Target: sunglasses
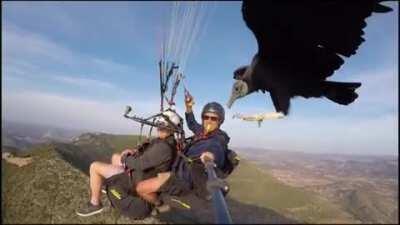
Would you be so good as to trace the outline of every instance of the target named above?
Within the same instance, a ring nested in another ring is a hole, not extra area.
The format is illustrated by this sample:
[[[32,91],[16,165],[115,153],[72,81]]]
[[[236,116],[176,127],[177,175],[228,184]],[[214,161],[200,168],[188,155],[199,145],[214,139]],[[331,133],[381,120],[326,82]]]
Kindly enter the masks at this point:
[[[204,115],[202,117],[203,120],[210,120],[215,122],[220,120],[219,119],[218,117]]]

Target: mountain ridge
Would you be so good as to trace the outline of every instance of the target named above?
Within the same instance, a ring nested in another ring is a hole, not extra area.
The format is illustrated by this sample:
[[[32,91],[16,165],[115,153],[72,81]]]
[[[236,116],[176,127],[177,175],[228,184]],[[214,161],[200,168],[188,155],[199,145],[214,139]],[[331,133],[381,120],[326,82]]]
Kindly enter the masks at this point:
[[[102,200],[107,209],[100,217],[92,219],[82,219],[74,214],[75,208],[87,201],[89,195],[88,170],[90,163],[96,160],[108,162],[112,153],[134,145],[139,141],[139,136],[131,135],[114,135],[102,133],[87,133],[75,138],[71,143],[62,143],[54,142],[35,146],[30,153],[34,160],[30,165],[19,168],[2,161],[2,196],[7,201],[2,201],[2,213],[4,222],[13,223],[33,223],[27,219],[36,214],[35,218],[31,218],[33,222],[44,223],[149,223],[163,223],[167,222],[180,223],[187,223],[212,222],[212,215],[205,218],[198,217],[194,219],[175,212],[163,215],[158,218],[149,218],[144,221],[134,221],[120,217],[118,213],[110,208],[109,203],[104,196]],[[355,223],[368,222],[368,216],[364,222],[357,218],[351,213],[341,208],[339,204],[332,202],[315,192],[311,192],[303,188],[289,186],[274,177],[270,170],[262,168],[243,158],[238,167],[227,180],[231,190],[227,198],[228,207],[235,223]],[[363,194],[355,193],[351,199],[363,202],[365,198]],[[60,196],[46,196],[45,192],[56,193],[61,192]],[[356,209],[355,213],[362,217],[366,211]],[[22,211],[31,211],[29,215],[20,212]],[[31,186],[39,190],[29,190]],[[63,211],[59,209],[63,207],[69,210]],[[53,206],[47,206],[50,201]],[[59,173],[59,171],[66,171],[66,173]],[[69,221],[65,218],[74,218]],[[26,193],[19,196],[18,193]],[[29,184],[25,188],[24,184]],[[39,200],[37,196],[42,196]],[[351,201],[347,206],[351,206]]]

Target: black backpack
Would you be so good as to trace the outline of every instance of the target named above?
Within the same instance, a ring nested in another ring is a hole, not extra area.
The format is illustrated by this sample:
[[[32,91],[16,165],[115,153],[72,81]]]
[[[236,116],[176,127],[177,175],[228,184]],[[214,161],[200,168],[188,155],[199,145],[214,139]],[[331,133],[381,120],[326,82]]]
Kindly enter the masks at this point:
[[[223,168],[221,169],[216,169],[216,173],[218,177],[222,179],[226,179],[234,170],[239,164],[240,160],[240,159],[237,154],[237,153],[230,149],[226,149],[225,157],[225,163]]]
[[[121,212],[121,214],[130,218],[135,219],[142,219],[146,217],[150,214],[152,209],[152,205],[143,199],[138,196],[134,188],[139,181],[153,177],[157,176],[157,171],[164,167],[164,162],[160,165],[149,169],[145,171],[134,171],[131,173],[124,172],[110,177],[105,180],[105,184],[106,188],[107,196],[110,201],[112,206]],[[139,149],[139,154],[135,157],[139,157],[147,148],[150,142],[144,142]],[[170,142],[172,140],[166,140],[169,146],[174,149],[175,147],[174,143]]]
[[[136,193],[132,191],[133,187],[133,183],[129,176],[125,173],[121,173],[113,176],[105,180],[105,184],[106,188],[107,196],[110,201],[112,206],[120,211],[122,215],[123,215],[132,219],[142,219],[146,217],[150,214],[152,209],[152,205],[143,199],[138,197]]]

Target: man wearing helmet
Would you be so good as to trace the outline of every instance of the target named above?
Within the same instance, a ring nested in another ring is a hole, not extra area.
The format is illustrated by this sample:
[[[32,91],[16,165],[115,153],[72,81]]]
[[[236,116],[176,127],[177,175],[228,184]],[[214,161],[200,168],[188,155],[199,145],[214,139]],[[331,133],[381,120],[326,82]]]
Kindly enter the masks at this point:
[[[193,114],[192,107],[194,103],[192,98],[185,99],[186,112],[185,115],[189,129],[195,134],[188,146],[183,153],[185,156],[177,157],[172,167],[172,171],[159,174],[157,178],[152,178],[139,182],[136,189],[137,193],[146,200],[156,205],[161,205],[162,203],[158,198],[158,193],[162,192],[175,195],[185,194],[195,189],[198,195],[203,195],[205,190],[205,178],[200,176],[204,175],[204,166],[199,161],[204,163],[207,158],[212,159],[219,169],[223,169],[225,162],[225,152],[229,139],[228,135],[220,129],[225,117],[223,108],[219,103],[213,102],[206,104],[202,111],[202,124],[197,123]],[[202,190],[203,193],[198,193],[197,190]],[[204,186],[204,188],[199,188],[199,186]]]
[[[91,164],[89,169],[90,175],[90,186],[91,194],[89,202],[76,211],[77,215],[82,216],[90,216],[99,213],[103,210],[103,207],[100,200],[101,190],[104,180],[122,173],[126,171],[134,171],[137,179],[137,173],[140,173],[141,178],[145,179],[156,176],[157,174],[171,170],[171,165],[176,155],[176,143],[173,130],[171,128],[182,126],[182,119],[173,111],[167,110],[162,113],[163,115],[158,118],[156,122],[160,125],[157,129],[158,133],[158,137],[145,144],[139,149],[126,149],[119,154],[117,153],[112,155],[111,164],[96,161]]]
[[[204,163],[204,157],[212,158],[218,167],[222,168],[225,158],[224,151],[230,139],[226,133],[219,128],[224,121],[225,115],[224,108],[220,104],[216,102],[212,102],[208,103],[204,106],[201,114],[202,120],[202,125],[198,124],[193,114],[192,107],[194,103],[192,98],[190,98],[185,100],[186,110],[185,116],[189,129],[195,134],[194,139],[195,144],[191,146],[191,147],[187,153],[189,155],[197,155],[201,153],[201,159]]]

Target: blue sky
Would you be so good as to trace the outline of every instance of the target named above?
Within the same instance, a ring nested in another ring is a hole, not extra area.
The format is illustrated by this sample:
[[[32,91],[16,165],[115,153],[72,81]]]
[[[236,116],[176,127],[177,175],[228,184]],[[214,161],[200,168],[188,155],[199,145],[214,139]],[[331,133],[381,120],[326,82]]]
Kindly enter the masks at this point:
[[[159,111],[158,62],[163,32],[169,29],[166,22],[171,12],[171,2],[2,2],[2,120],[10,120],[116,133],[138,133],[138,126],[122,117],[125,105],[131,105],[138,114],[146,116]],[[364,30],[366,42],[362,44],[356,55],[346,60],[344,65],[329,79],[337,81],[361,81],[363,85],[358,91],[360,97],[352,104],[346,107],[335,104],[326,99],[311,99],[297,98],[292,101],[290,117],[279,120],[265,121],[259,129],[256,124],[232,119],[234,113],[250,114],[275,111],[269,96],[258,92],[238,101],[227,111],[226,122],[221,127],[231,135],[231,147],[253,147],[321,153],[328,152],[366,154],[398,154],[398,2],[384,3],[393,6],[394,12],[386,14],[375,14],[367,19],[367,26]],[[217,2],[210,5],[202,33],[192,47],[185,70],[186,84],[196,101],[195,108],[197,119],[203,105],[210,101],[216,101],[226,105],[233,81],[232,72],[239,66],[249,63],[257,48],[254,36],[245,25],[240,12],[241,2]],[[177,110],[183,114],[183,90],[179,88],[177,96]]]

